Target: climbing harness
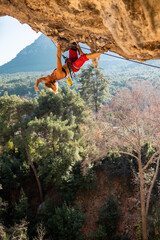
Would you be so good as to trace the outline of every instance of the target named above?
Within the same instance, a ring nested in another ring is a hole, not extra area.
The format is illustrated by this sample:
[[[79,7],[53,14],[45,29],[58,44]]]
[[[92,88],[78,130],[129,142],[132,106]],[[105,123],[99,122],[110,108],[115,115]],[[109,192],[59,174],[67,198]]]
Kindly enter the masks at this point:
[[[67,65],[70,73],[66,79],[67,82],[69,86],[72,86],[73,84],[72,79],[76,79],[76,76],[74,72],[72,71],[70,64],[72,65],[73,68],[74,66],[74,68],[79,70],[79,68],[76,68],[72,63],[73,62],[68,62],[70,61],[68,60],[72,58],[69,58],[68,59]]]

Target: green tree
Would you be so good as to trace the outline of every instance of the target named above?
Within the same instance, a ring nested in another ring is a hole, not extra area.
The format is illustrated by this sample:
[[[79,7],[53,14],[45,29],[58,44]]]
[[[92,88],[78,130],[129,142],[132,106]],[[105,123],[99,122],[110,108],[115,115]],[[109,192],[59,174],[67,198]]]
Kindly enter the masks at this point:
[[[109,79],[105,77],[100,69],[98,68],[95,69],[93,65],[89,65],[87,69],[82,69],[81,73],[79,76],[79,83],[81,84],[78,90],[81,96],[91,109],[95,111],[97,113],[101,107],[102,105],[102,103],[104,103],[108,96],[108,89]]]
[[[4,155],[0,155],[0,162],[1,180],[0,178],[3,187],[2,192],[4,192],[6,196],[8,192],[7,190],[11,188],[16,189],[20,188],[19,187],[19,182],[21,175],[21,169],[23,172],[23,167],[21,161],[14,156],[9,156],[11,155],[2,154]],[[4,190],[5,188],[5,192]]]
[[[46,230],[50,237],[49,239],[52,240],[82,240],[83,238],[82,232],[81,232],[84,221],[84,217],[85,217],[80,207],[78,206],[74,206],[76,207],[69,206],[65,203],[60,207],[54,207],[52,204],[51,200],[47,200],[45,203],[44,207],[41,209],[40,216],[42,222],[45,227]]]
[[[119,221],[120,219],[120,211],[116,202],[112,195],[110,196],[106,203],[102,208],[100,212],[100,214],[99,223],[103,225],[105,228],[105,232],[106,230],[107,236],[109,236],[114,235]]]
[[[75,139],[74,129],[75,125],[73,121],[72,124],[68,125],[68,120],[63,121],[59,118],[50,113],[50,115],[45,117],[45,116],[39,119],[36,118],[29,123],[29,129],[32,135],[31,142],[30,140],[30,145],[32,149],[32,155],[34,155],[34,159],[37,159],[39,163],[38,165],[39,173],[44,179],[46,184],[51,180],[54,175],[54,181],[56,178],[61,178],[65,175],[67,170],[71,165],[75,161],[81,160],[80,152],[82,151],[81,146],[78,140],[79,139]]]
[[[24,219],[27,219],[28,215],[29,217],[30,211],[30,206],[28,200],[28,199],[25,194],[22,188],[20,193],[20,197],[19,201],[15,204],[14,219],[14,222],[19,223]]]
[[[80,96],[80,95],[73,91],[68,88],[61,90],[60,94],[54,94],[48,90],[42,90],[37,100],[38,102],[37,109],[36,107],[35,114],[38,119],[42,117],[47,116],[52,112],[54,116],[55,115],[63,120],[68,120],[68,125],[72,123],[73,117],[76,125],[75,130],[79,124],[82,123],[86,122],[89,115],[89,112],[84,101],[83,100]]]
[[[116,201],[112,195],[110,195],[109,198],[103,206],[99,213],[98,229],[96,234],[96,238],[101,239],[114,239],[114,238],[118,224],[118,223],[120,219],[120,211],[116,202]]]
[[[56,95],[49,91],[45,90],[40,93],[36,103],[38,103],[35,112],[36,117],[29,123],[30,137],[30,148],[34,157],[38,162],[39,173],[45,181],[45,184],[49,182],[54,175],[54,180],[59,180],[66,177],[68,173],[66,172],[69,167],[72,168],[73,162],[81,160],[83,151],[84,142],[82,141],[82,137],[81,128],[85,124],[89,117],[89,111],[80,95],[72,91],[68,88],[61,90],[61,93]]]
[[[29,146],[28,141],[29,143],[29,137],[26,130],[27,129],[27,125],[29,121],[34,113],[34,108],[35,106],[33,100],[29,101],[25,99],[20,99],[19,97],[12,95],[11,97],[7,96],[1,97],[0,100],[0,110],[1,108],[0,116],[0,122],[2,125],[0,124],[0,130],[2,130],[2,138],[0,135],[0,142],[4,144],[4,135],[7,140],[11,139],[16,147],[19,149],[23,150],[24,148],[24,154],[26,154],[27,158],[28,161],[34,173],[38,187],[40,195],[40,199],[42,203],[43,199],[43,194],[41,184],[38,175],[37,171],[32,161],[31,155],[29,150]]]

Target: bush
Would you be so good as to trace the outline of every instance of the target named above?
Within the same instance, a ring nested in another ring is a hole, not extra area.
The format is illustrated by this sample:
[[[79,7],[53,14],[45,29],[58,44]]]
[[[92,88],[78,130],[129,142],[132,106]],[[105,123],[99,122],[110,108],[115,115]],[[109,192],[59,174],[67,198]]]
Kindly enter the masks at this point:
[[[157,204],[156,204],[152,206],[151,213],[148,217],[148,222],[149,230],[148,228],[149,233],[149,237],[154,240],[159,240],[160,238],[160,206]]]
[[[120,219],[120,211],[114,198],[112,197],[114,196],[110,196],[106,203],[106,205],[105,203],[99,213],[98,230],[96,233],[96,238],[99,239],[114,239],[117,226]]]
[[[41,223],[37,225],[37,237],[36,237],[32,240],[43,240],[45,236],[46,232],[45,228],[42,223]]]
[[[120,219],[120,213],[119,209],[115,200],[112,196],[110,196],[106,203],[102,208],[100,212],[99,223],[105,226],[105,230],[108,236],[111,236],[116,230],[118,223]]]
[[[0,239],[4,240],[8,240],[10,238],[8,234],[6,232],[4,227],[0,222]]]
[[[29,240],[27,232],[28,230],[28,222],[24,219],[22,220],[21,220],[19,224],[15,224],[14,227],[9,230],[11,233],[11,239],[14,240]]]
[[[16,223],[18,223],[23,219],[27,218],[30,214],[30,206],[28,200],[28,199],[25,195],[24,191],[22,189],[21,191],[21,195],[18,203],[15,204],[15,209],[14,218]]]
[[[122,240],[131,240],[127,235],[123,235],[121,239]]]
[[[5,189],[5,191],[12,188],[14,189],[18,189],[20,185],[19,181],[20,169],[20,163],[21,163],[19,159],[18,159],[13,156],[7,155],[3,154],[5,155],[0,155],[0,163],[1,177],[1,181],[3,189]]]
[[[84,216],[80,209],[79,208],[75,209],[73,207],[69,207],[65,204],[63,204],[62,208],[56,208],[55,210],[55,214],[53,223],[54,233],[54,239],[59,240],[78,240],[82,239],[81,229],[84,222]]]
[[[94,180],[96,176],[95,175],[92,169],[89,169],[89,170],[85,176],[83,176],[81,169],[81,162],[77,162],[72,168],[70,172],[69,173],[68,178],[62,181],[57,187],[60,191],[60,193],[59,193],[63,201],[66,201],[67,203],[71,203],[75,200],[76,196],[76,194],[80,194],[84,192],[85,191],[87,191],[95,189],[96,186]]]
[[[79,240],[83,239],[81,232],[82,227],[84,222],[84,215],[79,207],[75,207],[75,208],[68,206],[65,202],[61,207],[57,207],[53,208],[53,204],[51,207],[51,201],[47,199],[47,206],[44,206],[40,213],[41,215],[41,221],[42,221],[48,235],[49,239],[54,240]]]
[[[132,161],[130,157],[125,155],[109,154],[111,155],[108,155],[101,161],[100,166],[107,169],[110,178],[117,176],[122,178],[125,177],[131,177],[132,173],[131,167],[132,165]]]

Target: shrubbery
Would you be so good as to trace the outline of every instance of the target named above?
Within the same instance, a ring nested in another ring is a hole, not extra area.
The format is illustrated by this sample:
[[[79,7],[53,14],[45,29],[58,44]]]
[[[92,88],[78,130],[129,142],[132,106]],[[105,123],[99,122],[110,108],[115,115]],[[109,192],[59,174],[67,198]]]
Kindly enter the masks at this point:
[[[121,236],[116,234],[117,227],[120,220],[120,210],[115,199],[111,194],[108,199],[99,212],[99,219],[97,223],[98,225],[98,230],[93,234],[92,235],[95,239],[102,240],[130,240],[130,238],[126,235]]]
[[[68,174],[68,175],[69,176],[56,186],[59,190],[59,195],[61,196],[62,200],[68,202],[68,203],[72,203],[75,199],[76,198],[76,194],[81,194],[86,191],[95,189],[96,185],[94,181],[94,180],[96,177],[94,173],[92,168],[90,169],[89,170],[86,175],[83,175],[82,171],[81,162],[76,162]]]
[[[52,200],[47,200],[45,204],[40,213],[40,219],[45,227],[46,231],[48,234],[49,239],[54,240],[79,240],[83,239],[83,237],[81,231],[84,221],[84,215],[80,208],[77,206],[73,207],[68,205],[65,203],[60,207],[54,207],[51,201]]]
[[[117,226],[120,219],[120,211],[116,202],[112,195],[110,196],[106,203],[106,205],[105,203],[100,211],[99,216],[98,226],[99,224],[99,228],[103,229],[104,233],[105,233],[106,237],[110,238],[114,236],[116,231]]]
[[[129,157],[125,155],[124,155],[111,154],[107,156],[102,160],[100,162],[100,166],[108,170],[108,175],[110,178],[113,177],[117,176],[122,178],[125,177],[131,177],[132,172],[131,168],[132,164],[132,159]]]
[[[28,199],[25,195],[24,191],[22,189],[21,191],[21,196],[18,203],[15,204],[14,218],[14,222],[18,223],[23,219],[27,218],[30,214],[30,206],[28,200]]]

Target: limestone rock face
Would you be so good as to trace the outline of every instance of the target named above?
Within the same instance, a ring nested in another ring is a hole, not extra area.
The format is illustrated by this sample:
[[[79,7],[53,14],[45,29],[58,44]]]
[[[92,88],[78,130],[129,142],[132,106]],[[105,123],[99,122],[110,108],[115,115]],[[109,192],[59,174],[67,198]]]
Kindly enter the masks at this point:
[[[0,0],[0,16],[8,15],[16,18],[22,23],[26,23],[30,25],[33,30],[42,32],[47,36],[55,41],[59,37],[66,39],[66,41],[70,43],[76,41],[88,44],[92,48],[97,50],[106,51],[110,50],[119,54],[124,57],[143,61],[151,59],[160,59],[160,0]]]

